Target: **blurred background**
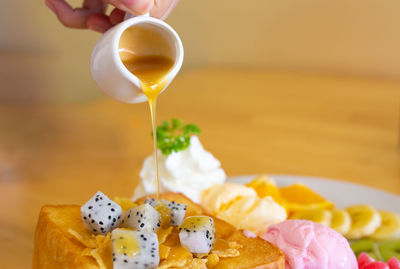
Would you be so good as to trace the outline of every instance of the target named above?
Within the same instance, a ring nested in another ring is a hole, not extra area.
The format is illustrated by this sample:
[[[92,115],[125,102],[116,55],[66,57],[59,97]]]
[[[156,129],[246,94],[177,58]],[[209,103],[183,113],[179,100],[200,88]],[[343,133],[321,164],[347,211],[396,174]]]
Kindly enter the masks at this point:
[[[198,1],[182,0],[167,21],[177,30],[183,41],[186,55],[183,71],[206,66],[223,66],[247,68],[264,68],[274,70],[334,74],[370,77],[393,80],[400,79],[400,2],[396,0],[379,1],[375,0],[304,0],[300,1],[284,0],[276,1],[266,0],[244,1],[238,0]],[[8,2],[2,9],[0,19],[0,79],[3,86],[0,91],[0,103],[18,102],[63,103],[90,100],[103,95],[93,83],[89,70],[89,62],[91,50],[100,35],[91,31],[68,29],[62,26],[47,8],[42,1],[26,1],[19,0]],[[78,0],[68,1],[76,6],[82,2]]]

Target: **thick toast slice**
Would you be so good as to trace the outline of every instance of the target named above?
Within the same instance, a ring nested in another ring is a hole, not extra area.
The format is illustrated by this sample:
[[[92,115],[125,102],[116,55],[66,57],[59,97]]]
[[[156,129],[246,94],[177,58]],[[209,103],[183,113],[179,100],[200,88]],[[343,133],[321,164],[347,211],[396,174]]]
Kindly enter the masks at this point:
[[[87,247],[69,232],[74,231],[84,236],[90,236],[82,223],[80,211],[80,206],[74,205],[62,205],[58,206],[44,206],[40,213],[35,235],[33,262],[33,269],[48,269],[63,268],[86,269],[113,268],[111,253],[104,252],[102,255],[111,256],[100,266],[93,256],[81,255]],[[285,269],[284,256],[277,247],[259,238],[248,238],[243,235],[242,231],[236,229],[231,225],[214,217],[217,238],[234,241],[243,246],[240,250],[239,256],[228,258],[221,258],[219,262],[214,268],[219,269],[246,269],[250,268],[263,269]],[[194,203],[186,197],[180,194],[172,193],[161,194],[161,199],[187,204],[187,211],[186,216],[197,215],[205,215],[205,210],[200,206]],[[145,198],[137,200],[141,203]]]

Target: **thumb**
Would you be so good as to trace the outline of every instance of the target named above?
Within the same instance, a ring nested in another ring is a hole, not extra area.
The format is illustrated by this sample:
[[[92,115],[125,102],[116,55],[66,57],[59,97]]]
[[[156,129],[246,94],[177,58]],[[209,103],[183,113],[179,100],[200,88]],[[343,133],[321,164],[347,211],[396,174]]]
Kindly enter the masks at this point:
[[[106,2],[126,12],[132,13],[136,15],[139,15],[144,14],[148,12],[153,8],[154,4],[154,0],[106,0]]]
[[[166,19],[169,14],[179,2],[179,0],[156,0],[156,3],[151,11],[151,16],[154,17],[158,18],[163,20]]]

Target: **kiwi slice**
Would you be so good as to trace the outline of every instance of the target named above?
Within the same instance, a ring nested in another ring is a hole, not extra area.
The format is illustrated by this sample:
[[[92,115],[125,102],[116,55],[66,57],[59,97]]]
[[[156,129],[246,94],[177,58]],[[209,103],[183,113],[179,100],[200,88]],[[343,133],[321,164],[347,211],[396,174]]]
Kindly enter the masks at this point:
[[[367,253],[370,257],[376,260],[380,260],[381,258],[380,254],[376,245],[374,241],[369,239],[364,239],[356,241],[355,241],[350,244],[351,247],[357,258],[362,252],[363,252]]]
[[[388,261],[390,258],[395,257],[400,260],[400,239],[396,239],[398,240],[392,240],[386,241],[379,243],[378,248],[381,255],[383,261]]]

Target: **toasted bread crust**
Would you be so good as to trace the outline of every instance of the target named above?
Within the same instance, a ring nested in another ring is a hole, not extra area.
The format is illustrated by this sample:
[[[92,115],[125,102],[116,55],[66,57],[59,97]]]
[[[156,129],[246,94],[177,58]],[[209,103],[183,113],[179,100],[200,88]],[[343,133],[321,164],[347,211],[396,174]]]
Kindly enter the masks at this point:
[[[284,256],[280,250],[277,247],[258,237],[256,238],[248,238],[244,235],[242,230],[237,230],[232,234],[225,239],[236,242],[245,247],[240,250],[240,256],[231,258],[226,258],[221,260],[215,268],[218,269],[226,269],[243,268],[266,269],[280,269],[285,268],[285,263]],[[241,265],[241,267],[236,267],[237,263]]]
[[[69,228],[78,231],[85,229],[81,220],[80,211],[80,207],[75,205],[67,205],[63,206],[44,206],[40,213],[35,235],[33,262],[33,269],[53,269],[57,268],[86,269],[99,269],[97,262],[92,257],[80,255],[85,247],[68,233]],[[215,225],[218,239],[219,238],[235,241],[243,246],[238,257],[228,258],[222,258],[215,268],[218,269],[285,269],[284,256],[277,247],[259,238],[248,238],[244,236],[242,231],[235,230],[233,226],[221,220],[214,217]],[[194,203],[186,197],[180,194],[172,193],[161,194],[161,199],[187,204],[187,216],[194,215],[205,215],[205,210],[200,206]],[[143,202],[144,198],[138,200],[138,202]]]
[[[32,268],[35,269],[71,268],[84,269],[98,269],[98,266],[96,262],[93,258],[86,256],[82,256],[81,253],[85,247],[75,240],[72,239],[67,232],[58,222],[54,221],[54,217],[57,217],[64,212],[79,212],[79,206],[66,205],[64,206],[44,206],[40,213],[36,229],[34,242],[33,264]]]

